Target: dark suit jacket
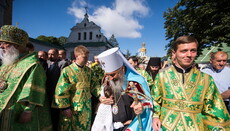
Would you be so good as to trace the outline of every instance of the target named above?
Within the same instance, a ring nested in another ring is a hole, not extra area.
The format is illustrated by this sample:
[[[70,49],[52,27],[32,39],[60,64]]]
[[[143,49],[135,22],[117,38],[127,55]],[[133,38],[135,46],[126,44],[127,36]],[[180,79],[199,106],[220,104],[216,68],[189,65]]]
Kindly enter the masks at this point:
[[[47,62],[48,66],[47,73],[47,81],[46,85],[48,96],[50,103],[51,105],[53,97],[55,91],[56,85],[58,81],[61,71],[61,70],[67,66],[68,66],[68,64],[65,60],[59,61],[59,60],[57,61],[52,64],[52,62],[48,60]]]

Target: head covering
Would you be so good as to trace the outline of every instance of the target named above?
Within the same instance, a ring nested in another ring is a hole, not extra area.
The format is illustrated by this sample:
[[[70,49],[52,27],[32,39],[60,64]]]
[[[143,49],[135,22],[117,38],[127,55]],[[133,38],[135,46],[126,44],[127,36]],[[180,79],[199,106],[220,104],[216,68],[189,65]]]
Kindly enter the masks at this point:
[[[161,58],[159,57],[151,57],[148,63],[149,66],[161,66]]]
[[[138,88],[134,88],[140,93],[143,93],[146,97],[147,95],[149,99],[140,99],[143,104],[143,112],[144,113],[140,114],[141,119],[140,119],[136,116],[129,125],[126,130],[134,131],[138,130],[140,126],[139,122],[139,120],[142,126],[141,126],[143,131],[151,131],[152,129],[151,125],[152,121],[152,112],[153,114],[152,108],[153,106],[152,99],[149,86],[145,78],[138,73],[136,71],[127,60],[123,55],[119,49],[119,48],[115,47],[105,51],[98,55],[98,58],[102,68],[104,69],[106,73],[109,73],[115,71],[121,67],[124,66],[126,67],[126,71],[124,76],[126,81],[122,87],[124,91],[125,90],[126,90],[129,82],[135,82],[140,84],[141,85],[136,87]],[[111,116],[112,118],[112,111],[111,106],[106,106],[108,105],[101,104],[98,109],[97,115],[94,121],[93,127],[92,129],[96,131],[97,130],[103,129],[109,130],[113,130],[113,124]],[[106,117],[104,117],[105,115],[106,113]],[[105,107],[100,107],[103,106]]]
[[[124,65],[128,68],[129,68],[135,72],[137,73],[135,69],[134,69],[123,55],[119,49],[118,47],[114,47],[116,48],[112,48],[103,52],[97,56],[103,70],[107,73],[109,73],[115,71]]]
[[[10,25],[5,25],[1,27],[0,34],[0,41],[3,42],[8,42],[14,44],[16,44],[22,46],[26,46],[26,45],[28,42],[28,34],[23,30],[17,27]]]
[[[159,57],[151,57],[146,68],[146,70],[150,76],[151,76],[153,80],[155,79],[156,75],[161,68],[161,58]],[[158,71],[152,72],[151,68],[149,67],[152,66],[159,66],[159,70]]]

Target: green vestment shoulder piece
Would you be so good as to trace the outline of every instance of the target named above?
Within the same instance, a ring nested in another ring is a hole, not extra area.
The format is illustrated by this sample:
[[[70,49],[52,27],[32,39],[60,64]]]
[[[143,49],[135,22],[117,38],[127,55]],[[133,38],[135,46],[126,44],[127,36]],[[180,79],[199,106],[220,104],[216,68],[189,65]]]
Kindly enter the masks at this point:
[[[54,101],[52,106],[58,108],[65,108],[70,107],[74,109],[74,111],[82,111],[84,103],[87,103],[90,98],[91,100],[91,93],[98,97],[100,94],[100,87],[95,77],[93,77],[92,73],[93,73],[91,69],[89,67],[85,66],[83,68],[79,68],[75,63],[67,67],[63,69],[63,70],[58,81],[55,92],[55,101]]]
[[[0,96],[0,109],[1,113],[0,126],[0,130],[8,130],[13,131],[18,130],[18,131],[22,130],[26,131],[47,130],[51,130],[52,128],[49,111],[47,98],[45,90],[45,86],[46,76],[43,67],[39,63],[37,56],[33,52],[32,54],[28,54],[21,58],[12,65],[3,65],[0,67],[1,73],[0,71],[0,76],[5,76],[2,78],[7,80],[8,86],[5,90],[1,91]],[[18,122],[20,115],[24,111],[32,111],[32,121],[23,124]]]
[[[154,111],[153,118],[160,118],[162,125],[162,130],[199,131],[204,131],[215,129],[215,127],[221,127],[226,130],[230,130],[230,117],[220,94],[211,76],[201,72],[196,68],[192,68],[190,72],[184,74],[177,72],[175,68],[173,66],[157,74],[156,78],[154,82],[154,87],[152,91],[152,97],[154,101]],[[182,84],[182,75],[184,75],[185,80]]]

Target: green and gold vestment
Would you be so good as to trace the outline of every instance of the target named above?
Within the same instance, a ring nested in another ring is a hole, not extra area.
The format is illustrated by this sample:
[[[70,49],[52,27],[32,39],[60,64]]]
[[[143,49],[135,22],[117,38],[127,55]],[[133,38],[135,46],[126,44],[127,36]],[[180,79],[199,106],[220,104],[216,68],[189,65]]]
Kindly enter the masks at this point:
[[[53,107],[60,108],[71,108],[73,115],[70,119],[61,114],[60,125],[61,130],[66,131],[88,131],[90,130],[91,120],[91,93],[96,96],[98,97],[100,93],[100,87],[96,80],[96,78],[92,75],[93,73],[91,69],[89,67],[85,66],[81,68],[79,67],[74,63],[69,66],[63,69],[57,84],[55,92],[55,100],[53,103]]]
[[[0,131],[38,131],[45,130],[43,131],[51,130],[52,128],[51,120],[49,112],[47,97],[45,93],[45,85],[46,77],[45,72],[43,68],[39,63],[37,56],[33,52],[32,54],[28,54],[21,58],[12,65],[2,65],[0,68],[0,75],[1,79],[6,79],[8,84],[7,88],[5,90],[1,90],[0,97],[0,111],[1,115],[0,124]],[[25,123],[19,123],[20,114],[24,111],[32,111],[32,121]]]
[[[137,68],[137,72],[144,77],[147,81],[148,85],[150,89],[151,90],[153,86],[154,83],[152,78],[148,73],[146,70],[143,70],[139,68],[138,70]]]
[[[211,131],[214,127],[219,126],[223,127],[226,130],[230,130],[230,117],[228,112],[224,104],[221,96],[211,76],[201,72],[197,68],[193,68],[187,73],[182,74],[177,71],[173,65],[162,72],[158,73],[154,82],[154,87],[152,91],[152,97],[154,101],[154,111],[153,118],[160,118],[162,125],[162,130],[166,130],[185,131]],[[182,75],[184,75],[184,85],[182,79]]]

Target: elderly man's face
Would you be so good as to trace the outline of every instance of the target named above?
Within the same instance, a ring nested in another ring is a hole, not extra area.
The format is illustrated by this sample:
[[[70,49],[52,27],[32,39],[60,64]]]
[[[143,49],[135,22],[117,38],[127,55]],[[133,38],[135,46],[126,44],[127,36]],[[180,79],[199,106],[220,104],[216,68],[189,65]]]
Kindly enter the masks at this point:
[[[19,51],[13,46],[14,45],[6,42],[0,42],[0,59],[1,59],[3,64],[8,65],[13,64],[16,60],[17,58],[18,60],[19,55]]]
[[[4,54],[8,49],[11,49],[9,48],[13,45],[5,42],[0,42],[0,48],[3,49]]]
[[[120,68],[115,71],[110,73],[106,73],[105,75],[109,77],[109,80],[111,80],[115,81],[122,78],[124,74],[124,67],[122,67]]]
[[[228,56],[226,54],[222,54],[218,53],[214,56],[214,59],[211,59],[210,62],[215,69],[220,70],[224,68],[227,62]]]

